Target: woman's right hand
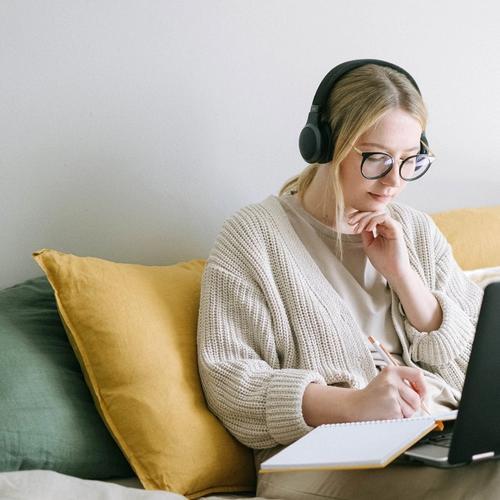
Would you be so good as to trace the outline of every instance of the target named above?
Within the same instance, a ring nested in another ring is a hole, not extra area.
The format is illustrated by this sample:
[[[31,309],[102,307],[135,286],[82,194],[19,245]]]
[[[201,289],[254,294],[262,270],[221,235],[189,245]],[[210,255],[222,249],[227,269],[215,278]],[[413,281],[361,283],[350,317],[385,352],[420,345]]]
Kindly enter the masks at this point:
[[[388,366],[381,371],[365,388],[351,393],[351,414],[352,421],[360,421],[411,417],[415,413],[420,410],[422,402],[426,396],[427,392],[425,380],[421,369],[403,366]]]
[[[356,389],[322,385],[318,383],[310,383],[305,390],[302,403],[302,410],[304,419],[307,424],[313,427],[324,424],[358,421],[362,421],[401,418],[408,418],[421,408],[421,404],[427,393],[424,377],[420,369],[403,366],[389,366],[383,369],[364,389]]]

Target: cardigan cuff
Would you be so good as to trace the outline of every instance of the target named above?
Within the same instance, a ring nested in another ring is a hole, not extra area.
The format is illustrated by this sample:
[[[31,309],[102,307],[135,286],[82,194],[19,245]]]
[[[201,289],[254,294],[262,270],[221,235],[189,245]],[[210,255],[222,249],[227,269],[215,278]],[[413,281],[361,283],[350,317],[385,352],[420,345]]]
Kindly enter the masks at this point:
[[[410,350],[411,357],[414,362],[421,362],[434,367],[445,365],[458,358],[469,357],[474,335],[474,326],[471,320],[466,314],[455,302],[440,291],[431,291],[441,306],[443,318],[439,329],[428,332],[421,332],[412,326],[405,317],[405,330],[411,345]]]
[[[310,370],[292,369],[282,369],[274,371],[268,387],[266,399],[266,420],[269,433],[277,442],[283,445],[288,445],[314,429],[305,422],[302,411],[302,400],[306,387],[311,383],[318,383],[322,385],[326,385],[324,378],[318,373]]]

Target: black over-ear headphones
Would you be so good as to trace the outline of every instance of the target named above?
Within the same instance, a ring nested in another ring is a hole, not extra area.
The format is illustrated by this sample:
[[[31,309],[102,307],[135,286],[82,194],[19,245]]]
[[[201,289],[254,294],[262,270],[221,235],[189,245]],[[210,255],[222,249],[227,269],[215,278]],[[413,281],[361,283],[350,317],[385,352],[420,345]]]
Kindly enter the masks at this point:
[[[345,62],[333,68],[324,78],[317,89],[308,117],[307,122],[301,132],[299,140],[299,146],[301,154],[305,161],[309,163],[328,163],[333,157],[333,153],[334,147],[332,133],[328,120],[328,113],[326,109],[329,96],[337,82],[347,73],[361,66],[369,64],[375,64],[381,66],[390,67],[406,76],[420,94],[419,88],[416,82],[411,75],[402,68],[394,64],[382,60],[372,59],[359,59]],[[428,142],[424,132],[422,132],[420,153],[424,154],[428,152]]]

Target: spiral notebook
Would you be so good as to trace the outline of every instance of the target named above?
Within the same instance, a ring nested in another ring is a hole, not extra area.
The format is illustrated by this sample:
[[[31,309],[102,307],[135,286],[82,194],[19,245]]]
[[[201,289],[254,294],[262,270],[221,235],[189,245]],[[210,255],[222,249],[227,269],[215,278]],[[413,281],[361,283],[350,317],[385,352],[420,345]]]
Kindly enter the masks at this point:
[[[322,425],[317,427],[304,436],[261,464],[260,473],[302,470],[341,469],[381,468],[386,466],[418,441],[437,427],[443,420],[452,420],[456,418],[457,411],[450,411],[439,415],[390,420],[383,420]]]

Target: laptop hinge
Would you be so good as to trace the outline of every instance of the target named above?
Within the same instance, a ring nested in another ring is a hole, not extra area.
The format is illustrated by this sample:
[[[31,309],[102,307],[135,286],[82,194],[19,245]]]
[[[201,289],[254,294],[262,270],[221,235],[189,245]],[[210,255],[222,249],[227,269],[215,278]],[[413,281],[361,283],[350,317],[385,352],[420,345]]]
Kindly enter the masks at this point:
[[[493,457],[494,455],[494,451],[489,451],[491,452],[486,452],[473,455],[472,457],[472,461],[477,461],[482,460]]]

